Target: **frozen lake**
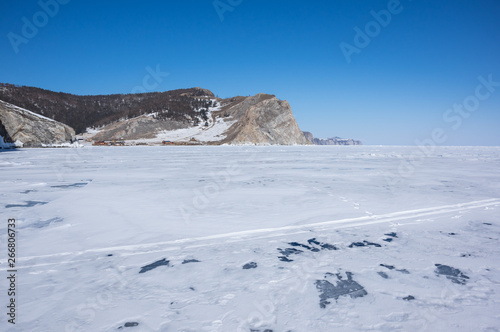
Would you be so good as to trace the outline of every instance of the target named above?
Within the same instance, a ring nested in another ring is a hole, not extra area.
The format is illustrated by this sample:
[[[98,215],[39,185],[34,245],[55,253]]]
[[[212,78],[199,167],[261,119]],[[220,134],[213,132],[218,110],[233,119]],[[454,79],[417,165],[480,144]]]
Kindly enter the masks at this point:
[[[7,275],[7,218],[16,218],[18,258],[18,318],[15,330],[2,318],[2,331],[59,331],[276,331],[500,331],[500,250],[500,147],[440,147],[423,152],[417,147],[338,146],[282,147],[87,147],[80,149],[27,149],[0,153],[0,179],[1,233],[0,270]],[[6,291],[1,291],[2,304],[8,302]]]

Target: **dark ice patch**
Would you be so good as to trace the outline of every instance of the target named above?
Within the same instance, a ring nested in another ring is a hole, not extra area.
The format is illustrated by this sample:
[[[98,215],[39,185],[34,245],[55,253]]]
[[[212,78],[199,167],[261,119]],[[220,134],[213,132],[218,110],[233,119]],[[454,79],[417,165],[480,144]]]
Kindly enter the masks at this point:
[[[376,243],[366,241],[362,241],[367,245],[365,246],[370,246],[381,247],[381,245]]]
[[[330,250],[338,250],[335,246],[327,243],[323,243],[316,240],[316,238],[314,238],[307,240],[308,245],[297,242],[289,242],[288,244],[293,247],[298,247],[314,252],[318,252],[323,249]],[[305,251],[294,248],[288,248],[284,249],[278,248],[277,249],[282,256],[277,257],[282,261],[289,262],[294,261],[288,257],[291,255],[299,254]],[[322,248],[320,249],[316,247]]]
[[[63,189],[75,187],[83,187],[87,185],[89,183],[83,182],[79,183],[77,183],[61,185],[55,185],[50,187],[53,188],[63,188]]]
[[[280,256],[278,257],[280,261],[288,262],[292,262],[294,260],[287,258],[289,257],[284,256]]]
[[[324,249],[331,250],[337,250],[337,246],[336,248],[334,245],[326,243],[322,243],[320,246]]]
[[[320,244],[320,242],[315,239],[317,238],[313,238],[306,241],[311,245],[314,244],[319,246]]]
[[[38,205],[44,205],[48,203],[49,202],[35,201],[25,201],[25,204],[9,204],[4,207],[7,208],[11,208],[20,207],[27,208],[32,207]]]
[[[380,264],[380,266],[384,267],[390,270],[394,270],[400,272],[404,274],[410,274],[410,272],[408,270],[404,269],[396,269],[395,266],[391,265],[384,264]]]
[[[124,327],[134,327],[139,325],[139,323],[137,322],[127,322],[122,326],[118,327],[118,329],[122,329]]]
[[[243,266],[242,268],[245,269],[250,269],[257,268],[257,263],[253,262],[250,262],[244,265]]]
[[[444,275],[448,279],[455,283],[462,285],[466,284],[469,277],[464,274],[458,269],[445,265],[439,264],[435,264],[436,268],[435,273],[438,275]]]
[[[388,279],[388,275],[384,272],[378,272],[376,273],[382,277],[382,278],[387,279]]]
[[[308,246],[297,242],[290,242],[289,245],[297,247],[301,247],[314,252],[318,252],[319,250],[319,249]]]
[[[25,194],[27,194],[33,192],[37,192],[37,190],[26,190],[20,193]]]
[[[181,263],[184,264],[193,263],[200,262],[199,260],[195,259],[189,259],[185,260]]]
[[[278,250],[282,255],[287,256],[291,255],[292,254],[298,254],[303,252],[304,251],[292,248],[288,248],[284,249],[278,248]]]
[[[393,232],[389,232],[391,233],[387,233],[383,235],[389,236],[395,238],[399,237],[397,235],[397,233]]]
[[[396,269],[395,268],[395,267],[391,265],[384,264],[380,264],[380,266],[384,267],[390,270]]]
[[[141,271],[140,269],[139,273],[144,273],[154,269],[160,266],[169,266],[170,262],[164,258],[162,259],[157,261],[151,264],[141,267]]]
[[[493,224],[489,223],[486,223],[486,222],[482,224],[487,225],[491,226]]]
[[[320,307],[324,308],[331,303],[327,300],[331,298],[337,300],[341,296],[350,296],[351,298],[355,298],[362,297],[368,294],[364,288],[358,283],[352,279],[352,272],[346,272],[347,279],[343,279],[342,275],[340,273],[336,274],[328,273],[325,275],[325,279],[329,278],[333,279],[334,284],[327,280],[316,280],[315,284],[317,289],[320,293]]]
[[[360,242],[354,242],[349,245],[349,248],[360,247],[368,246],[381,247],[381,245],[376,243],[370,242],[366,241]]]
[[[415,299],[415,297],[411,295],[408,296],[403,298],[403,300],[410,301]]]
[[[313,244],[319,246],[323,249],[332,250],[337,250],[337,248],[333,245],[327,243],[323,243],[316,240],[316,238],[313,238],[308,240],[308,242],[311,246]]]
[[[298,249],[292,248],[280,249],[282,248],[277,248],[277,250],[283,255],[278,257],[281,261],[290,262],[294,260],[288,258],[288,256],[292,255],[293,254],[299,254],[303,252],[303,251]]]
[[[393,238],[385,238],[387,239],[383,239],[383,241],[388,242],[392,242]]]

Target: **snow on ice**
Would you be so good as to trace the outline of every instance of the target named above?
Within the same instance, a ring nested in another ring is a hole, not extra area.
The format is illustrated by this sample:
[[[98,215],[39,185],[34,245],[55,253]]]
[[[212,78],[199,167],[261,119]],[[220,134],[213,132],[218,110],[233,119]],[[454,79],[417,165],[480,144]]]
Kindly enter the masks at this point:
[[[276,331],[498,331],[500,327],[500,245],[500,180],[500,148],[440,147],[414,165],[412,171],[401,174],[399,166],[416,153],[417,147],[334,146],[260,147],[189,147],[172,146],[166,147],[87,147],[80,149],[34,149],[10,150],[0,153],[1,248],[7,248],[6,219],[17,219],[18,270],[18,320],[15,328],[2,319],[2,331]],[[6,255],[0,258],[0,270],[7,271]],[[2,304],[8,296],[1,292]]]

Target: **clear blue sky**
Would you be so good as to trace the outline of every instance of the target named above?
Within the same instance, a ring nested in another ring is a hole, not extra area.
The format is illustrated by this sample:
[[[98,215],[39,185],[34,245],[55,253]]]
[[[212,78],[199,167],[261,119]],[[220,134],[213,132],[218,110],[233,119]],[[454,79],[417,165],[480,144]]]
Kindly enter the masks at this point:
[[[148,67],[170,73],[156,82],[148,80],[150,92],[198,86],[212,90],[218,96],[252,95],[263,91],[288,100],[301,129],[313,132],[316,137],[336,136],[360,139],[367,144],[414,145],[416,139],[432,139],[432,129],[441,128],[446,136],[441,145],[500,145],[500,85],[479,89],[481,101],[475,96],[479,75],[500,83],[500,0],[466,1],[462,0],[420,1],[401,0],[397,7],[393,1],[329,0],[320,1],[268,0],[220,0],[216,10],[213,0],[145,1],[123,1],[65,0],[56,11],[53,5],[44,10],[38,1],[21,1],[13,0],[0,3],[0,82],[31,86],[77,94],[128,93],[142,84]],[[351,53],[349,63],[340,45],[355,46],[356,27],[371,35],[369,44],[358,38],[357,53]],[[390,22],[381,26],[370,12],[390,12]],[[469,103],[468,112],[446,111],[465,100]],[[39,24],[36,32],[30,31],[27,25]]]

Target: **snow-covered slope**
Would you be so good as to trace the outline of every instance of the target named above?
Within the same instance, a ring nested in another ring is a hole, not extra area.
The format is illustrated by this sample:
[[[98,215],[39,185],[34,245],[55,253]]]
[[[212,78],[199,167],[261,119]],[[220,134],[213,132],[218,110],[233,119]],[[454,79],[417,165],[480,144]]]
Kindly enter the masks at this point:
[[[18,320],[15,328],[7,323],[5,315],[0,324],[1,331],[274,331],[494,331],[500,329],[500,303],[495,295],[500,292],[500,223],[498,219],[500,204],[500,148],[439,148],[416,163],[417,148],[356,146],[252,147],[221,146],[217,147],[145,147],[23,150],[1,155],[1,219],[16,218],[18,254]],[[415,165],[413,174],[398,174],[399,166],[411,159]],[[6,248],[6,225],[1,224],[0,247]],[[5,248],[0,267],[5,276],[7,270]],[[1,291],[1,302],[7,303],[7,292]]]
[[[91,128],[87,129],[86,137],[92,137],[94,141],[105,140],[126,140],[128,144],[145,143],[154,144],[158,144],[164,141],[179,142],[186,142],[192,139],[201,142],[210,142],[219,141],[226,138],[225,132],[235,121],[227,118],[217,117],[213,113],[220,111],[222,107],[219,102],[218,106],[206,108],[206,120],[202,118],[201,108],[197,110],[197,114],[196,125],[191,125],[187,122],[185,123],[177,121],[167,120],[158,120],[155,113],[144,115],[130,119],[119,121],[95,130]],[[94,130],[94,135],[89,134]],[[218,100],[212,99],[214,103]]]

